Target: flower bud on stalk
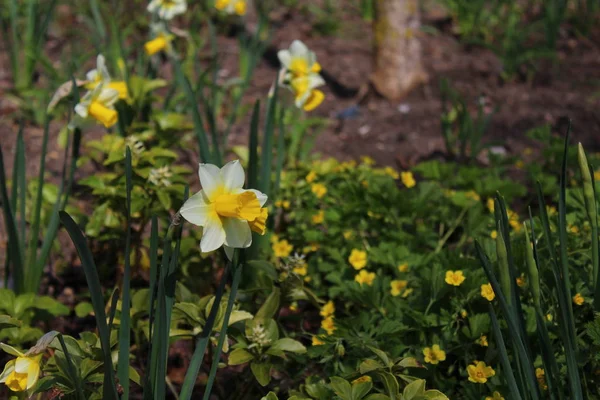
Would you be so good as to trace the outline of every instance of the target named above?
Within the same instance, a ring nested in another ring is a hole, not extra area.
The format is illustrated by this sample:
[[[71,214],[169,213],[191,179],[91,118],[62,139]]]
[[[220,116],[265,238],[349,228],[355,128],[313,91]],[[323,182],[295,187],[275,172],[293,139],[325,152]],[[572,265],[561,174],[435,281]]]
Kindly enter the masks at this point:
[[[534,257],[533,251],[533,247],[525,224],[523,224],[525,234],[526,246],[526,259],[531,289],[534,302],[536,309],[541,309],[540,294],[540,287],[539,276],[537,266]]]

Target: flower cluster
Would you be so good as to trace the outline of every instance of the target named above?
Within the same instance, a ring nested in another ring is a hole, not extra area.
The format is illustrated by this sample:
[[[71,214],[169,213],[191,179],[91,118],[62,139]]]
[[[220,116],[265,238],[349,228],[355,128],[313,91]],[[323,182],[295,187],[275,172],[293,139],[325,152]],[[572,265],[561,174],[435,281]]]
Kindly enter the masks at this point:
[[[335,306],[332,301],[328,301],[321,309],[320,314],[323,318],[321,325],[322,329],[326,331],[327,335],[332,335],[336,329],[334,320]],[[314,345],[314,338],[313,343]]]
[[[292,42],[289,50],[282,50],[278,52],[278,57],[282,67],[280,75],[280,83],[292,91],[294,95],[296,106],[307,111],[312,111],[321,104],[325,96],[323,92],[317,88],[325,84],[325,82],[319,73],[322,70],[320,64],[316,61],[316,57],[315,53],[309,50],[305,44],[298,40]]]

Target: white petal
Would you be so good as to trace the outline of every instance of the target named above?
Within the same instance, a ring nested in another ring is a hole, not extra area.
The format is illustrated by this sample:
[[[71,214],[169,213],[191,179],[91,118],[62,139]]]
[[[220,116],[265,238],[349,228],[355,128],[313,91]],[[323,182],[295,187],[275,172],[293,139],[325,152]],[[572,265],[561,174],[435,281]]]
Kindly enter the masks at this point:
[[[262,208],[267,201],[269,197],[265,194],[255,189],[250,189],[246,190],[249,191],[254,192],[259,202]]]
[[[325,83],[324,79],[318,74],[310,74],[308,78],[309,80],[309,88],[312,89],[316,88],[320,86],[323,86]]]
[[[286,49],[287,50],[280,50],[278,53],[278,58],[280,62],[285,69],[289,68],[289,66],[291,62],[292,57],[290,51]]]
[[[118,101],[119,96],[119,92],[117,90],[110,88],[102,88],[97,98],[97,100],[107,107],[111,107],[117,101]]]
[[[80,103],[76,105],[74,110],[77,115],[83,118],[87,118],[88,116],[89,104],[86,104]]]
[[[208,217],[213,211],[213,206],[208,201],[203,191],[201,190],[186,201],[179,211],[185,220],[195,225],[204,226]]]
[[[210,202],[214,200],[212,197],[217,189],[223,184],[222,182],[220,170],[216,165],[200,163],[199,166],[199,177],[202,188]]]
[[[39,376],[40,370],[40,368],[39,363],[33,362],[32,362],[28,371],[27,381],[26,388],[28,390],[32,388],[37,381]]]
[[[215,250],[219,248],[225,243],[226,233],[219,219],[214,219],[210,218],[212,219],[207,219],[206,223],[203,228],[203,235],[201,240],[200,247],[202,253],[207,253]]]
[[[222,181],[227,193],[231,192],[235,189],[242,188],[244,184],[245,178],[245,174],[243,168],[239,160],[235,160],[228,163],[221,168],[220,172]]]
[[[87,72],[86,77],[87,80],[93,82],[95,82],[98,74],[98,70],[96,69],[94,69]]]
[[[147,9],[148,12],[153,12],[158,8],[159,4],[159,0],[153,0],[148,4]]]
[[[226,233],[225,244],[226,245],[233,248],[248,248],[252,243],[252,234],[248,222],[244,220],[235,218],[223,218],[223,227]]]
[[[18,373],[27,373],[28,369],[30,365],[31,361],[29,358],[25,357],[20,357],[16,359],[15,366],[15,371]]]
[[[292,57],[299,57],[308,59],[308,56],[309,50],[304,43],[298,40],[294,40],[290,46],[290,50]]]

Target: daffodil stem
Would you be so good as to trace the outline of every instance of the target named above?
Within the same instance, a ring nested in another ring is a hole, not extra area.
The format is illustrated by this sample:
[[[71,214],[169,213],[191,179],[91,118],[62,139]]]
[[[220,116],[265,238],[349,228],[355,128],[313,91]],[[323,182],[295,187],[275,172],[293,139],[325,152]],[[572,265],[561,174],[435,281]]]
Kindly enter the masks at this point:
[[[437,246],[435,250],[434,249],[434,254],[440,252],[444,246],[451,236],[455,231],[457,229],[468,210],[470,208],[464,208],[454,222],[451,227],[439,241]]]

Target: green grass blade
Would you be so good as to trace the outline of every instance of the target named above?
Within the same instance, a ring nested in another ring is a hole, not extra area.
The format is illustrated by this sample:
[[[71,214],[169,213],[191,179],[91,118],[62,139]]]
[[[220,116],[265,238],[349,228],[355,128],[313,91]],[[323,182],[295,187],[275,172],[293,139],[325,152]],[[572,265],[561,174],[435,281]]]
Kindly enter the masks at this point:
[[[153,324],[155,316],[155,308],[157,284],[159,270],[158,267],[158,218],[153,214],[151,225],[150,248],[150,252],[149,256],[150,262],[150,279],[149,283],[150,297],[148,306],[149,324],[148,330],[149,334],[149,342],[150,346],[149,351],[150,359],[147,365],[152,365],[152,359],[153,353],[152,349],[153,339]],[[145,383],[143,389],[143,396],[144,400],[150,400],[153,398],[152,393],[153,386],[151,383],[152,374],[150,372],[152,368],[148,368],[144,377]]]
[[[106,39],[107,33],[106,35],[106,30],[100,10],[99,5],[97,0],[90,0],[89,4],[93,19],[95,28],[98,36],[99,36],[101,42],[104,42]]]
[[[503,370],[503,375],[506,379],[509,391],[515,400],[521,400],[522,396],[516,381],[504,341],[499,325],[497,317],[491,304],[488,304],[489,312],[492,324],[492,329],[498,349]]]
[[[258,186],[259,190],[268,195],[270,194],[272,165],[273,149],[273,141],[276,119],[276,109],[278,90],[278,81],[276,80],[274,84],[274,88],[272,96],[268,100],[266,118],[261,157],[261,170],[259,184]]]
[[[19,67],[20,63],[19,54],[19,50],[21,46],[19,39],[19,28],[18,5],[16,0],[10,0],[9,7],[10,22],[11,36],[11,40],[7,42],[10,43],[10,50],[12,75],[15,86],[20,82],[20,78],[21,72]]]
[[[46,119],[44,128],[40,164],[40,169],[38,179],[38,186],[33,208],[33,221],[31,227],[28,248],[28,254],[26,257],[26,265],[28,265],[29,273],[28,280],[26,283],[26,291],[31,292],[37,292],[43,271],[38,271],[37,255],[39,235],[40,229],[41,211],[43,200],[44,177],[45,173],[45,162],[49,132],[50,116],[46,114]]]
[[[283,168],[285,155],[285,125],[284,121],[286,109],[284,107],[280,107],[278,122],[278,132],[277,141],[275,178],[274,181],[273,193],[276,197],[278,194],[280,185],[281,177],[281,173]]]
[[[229,273],[231,264],[229,263],[222,277],[218,287],[215,293],[215,298],[204,327],[197,339],[194,353],[192,357],[185,376],[181,391],[179,395],[179,400],[190,400],[192,395],[199,371],[200,371],[213,328],[214,324],[222,298]]]
[[[5,283],[7,283],[10,271],[14,282],[15,291],[19,294],[22,290],[21,286],[24,280],[23,271],[22,256],[19,249],[21,248],[15,220],[7,190],[3,156],[2,150],[0,147],[0,199],[2,202],[2,206],[6,231],[8,236],[8,243],[7,256],[10,260],[10,265],[12,266],[12,270],[5,270]]]
[[[532,361],[529,357],[529,352],[520,335],[520,329],[514,313],[511,312],[509,304],[502,291],[500,285],[493,272],[492,266],[487,256],[478,241],[475,241],[476,252],[495,294],[508,326],[509,332],[515,346],[515,354],[521,362],[521,367],[525,377],[525,382],[533,399],[540,399],[539,390]]]
[[[26,216],[26,199],[27,187],[25,173],[26,165],[24,137],[20,129],[17,141],[15,160],[16,171],[12,172],[16,179],[13,183],[18,189],[17,200],[14,206],[17,213],[16,218],[18,222],[18,229],[21,259],[23,260],[23,277],[25,281],[20,284],[21,290],[25,290],[25,283],[28,279],[29,272],[25,257],[26,235],[27,231]]]
[[[68,372],[75,385],[75,390],[77,400],[86,400],[86,398],[83,389],[82,382],[78,374],[65,342],[64,341],[63,335],[59,333],[58,335],[57,335],[63,351],[65,355],[66,363],[67,361]]]
[[[127,147],[125,161],[126,195],[126,219],[127,223],[124,260],[124,269],[122,287],[122,293],[121,316],[119,332],[119,343],[117,373],[118,378],[122,388],[124,398],[129,398],[129,365],[130,343],[130,309],[131,305],[130,292],[130,279],[131,275],[130,264],[131,242],[131,202],[132,180],[131,152],[129,147]]]
[[[80,257],[88,285],[93,306],[103,354],[104,383],[103,386],[103,399],[112,400],[117,400],[118,398],[113,372],[110,343],[110,333],[107,326],[102,289],[99,279],[96,266],[86,240],[80,229],[68,213],[61,211],[60,216],[61,221],[65,227]]]
[[[20,84],[22,88],[28,88],[31,84],[33,76],[33,72],[35,61],[35,34],[37,7],[38,0],[29,0],[27,6],[26,24],[25,27],[23,48],[25,59],[22,67],[24,72],[21,76],[22,80]]]
[[[215,349],[211,367],[204,394],[203,400],[209,400],[216,375],[221,354],[224,342],[226,339],[229,320],[233,307],[237,293],[237,291],[241,278],[243,264],[240,263],[235,259],[239,256],[239,251],[236,251],[238,254],[234,254],[233,268],[234,272],[234,276],[225,314],[224,316],[223,323],[219,336],[218,344]]]
[[[257,187],[258,179],[258,134],[260,114],[260,100],[256,100],[253,110],[250,128],[249,145],[249,154],[248,177],[248,187],[253,188]]]
[[[118,288],[119,287],[113,289],[113,291],[110,297],[110,303],[108,319],[109,320],[108,325],[109,332],[112,332],[113,328],[113,324],[116,312],[117,311],[118,301],[120,297],[120,292]]]
[[[213,163],[217,162],[219,166],[221,164],[218,160],[214,160],[211,153],[203,121],[198,109],[198,105],[196,101],[196,96],[189,81],[183,72],[181,64],[176,57],[172,57],[171,60],[173,64],[177,80],[183,89],[188,103],[188,106],[191,110],[194,126],[194,130],[198,143],[201,161],[204,163]],[[215,148],[218,148],[218,143],[214,143]],[[220,154],[218,151],[214,153]]]

